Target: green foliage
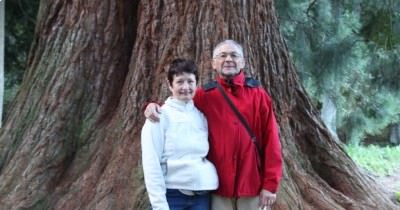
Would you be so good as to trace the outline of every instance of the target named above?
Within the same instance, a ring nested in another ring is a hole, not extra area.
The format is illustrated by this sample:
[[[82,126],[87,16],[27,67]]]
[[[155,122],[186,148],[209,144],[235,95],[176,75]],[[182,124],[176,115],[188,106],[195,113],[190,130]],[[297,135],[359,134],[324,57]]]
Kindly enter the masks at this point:
[[[390,50],[394,49],[396,45],[400,44],[400,35],[399,30],[396,25],[400,24],[400,20],[399,3],[395,1],[385,0],[387,1],[369,1],[362,4],[361,19],[363,23],[363,27],[360,31],[365,40],[372,42],[377,46],[386,49]]]
[[[369,76],[361,75],[357,79],[357,74],[352,74],[351,77],[345,77],[343,85],[341,86],[340,93],[342,97],[338,97],[336,101],[338,107],[340,107],[341,111],[338,115],[339,119],[338,121],[342,130],[347,134],[348,142],[352,144],[358,144],[360,139],[362,139],[368,134],[373,135],[377,134],[389,125],[394,123],[400,121],[400,94],[381,87],[374,87],[371,83],[371,79]]]
[[[26,60],[29,50],[31,41],[33,37],[35,25],[35,21],[38,7],[39,1],[35,0],[34,1],[22,0],[18,0],[14,1],[6,1],[5,8],[6,13],[5,18],[5,61],[6,82],[6,86],[11,86],[21,81],[23,73],[25,69],[25,64]]]
[[[400,202],[400,191],[398,192],[396,192],[395,195],[397,201]]]
[[[19,88],[25,69],[26,62],[32,38],[34,33],[36,16],[39,4],[39,0],[16,0],[14,1],[5,1],[5,88],[4,109],[6,112],[10,102],[14,97]]]
[[[11,86],[10,85],[5,88],[4,96],[3,100],[4,106],[4,110],[8,110],[9,106],[14,98],[16,94],[19,89],[19,84],[15,84]]]
[[[380,147],[372,145],[365,147],[353,145],[347,146],[345,148],[347,152],[358,165],[379,176],[392,175],[396,169],[400,168],[400,146],[392,147]]]
[[[387,87],[392,91],[396,91],[400,90],[400,76],[399,72],[400,60],[400,45],[394,49],[389,51],[381,49],[375,51],[374,56],[371,56],[371,61],[369,67],[368,65],[368,70],[371,72],[372,78],[371,84],[377,87]]]
[[[398,68],[400,64],[400,3],[392,0],[337,0],[305,1],[293,0],[275,1],[279,16],[281,30],[288,44],[289,50],[303,83],[313,102],[317,105],[325,94],[333,100],[337,108],[337,128],[340,132],[344,141],[358,144],[366,134],[376,134],[392,123],[399,122],[400,110],[398,104],[400,104],[400,76]]]

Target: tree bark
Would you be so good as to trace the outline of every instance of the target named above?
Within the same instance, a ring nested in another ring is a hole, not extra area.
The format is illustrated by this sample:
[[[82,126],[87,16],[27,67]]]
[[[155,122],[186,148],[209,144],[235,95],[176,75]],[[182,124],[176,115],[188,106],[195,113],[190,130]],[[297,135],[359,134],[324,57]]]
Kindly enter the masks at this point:
[[[177,57],[194,58],[201,70],[201,83],[213,77],[210,62],[213,45],[224,39],[231,38],[242,42],[246,53],[247,73],[259,79],[273,97],[280,128],[285,164],[284,176],[275,209],[399,209],[383,193],[378,185],[361,171],[345,153],[341,145],[332,138],[308,98],[290,61],[287,49],[278,28],[278,23],[272,0],[261,1],[251,0],[205,0],[201,1],[157,0],[139,1],[123,0],[115,1],[99,0],[67,1],[56,0],[52,2],[41,0],[36,31],[23,83],[0,135],[0,209],[148,209],[140,162],[140,131],[144,121],[141,105],[150,100],[162,101],[168,94],[164,78],[168,63]]]

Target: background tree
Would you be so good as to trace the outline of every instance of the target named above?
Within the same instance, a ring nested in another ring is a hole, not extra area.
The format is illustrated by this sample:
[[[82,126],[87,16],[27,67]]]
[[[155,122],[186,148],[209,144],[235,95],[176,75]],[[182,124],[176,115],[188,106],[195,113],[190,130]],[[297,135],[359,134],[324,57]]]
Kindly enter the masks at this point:
[[[307,1],[284,0],[276,2],[283,32],[288,43],[291,54],[307,91],[311,96],[315,105],[328,100],[332,102],[337,110],[337,126],[342,140],[356,145],[363,140],[367,134],[378,134],[392,124],[400,121],[400,112],[399,77],[398,70],[400,51],[400,2],[389,0],[380,1],[376,0],[371,1],[361,0],[343,0],[335,1],[329,0]]]
[[[26,62],[34,32],[37,12],[39,4],[39,0],[17,0],[7,1],[3,0],[2,3],[5,4],[5,12],[6,10],[5,19],[5,55],[4,53],[5,61],[4,65],[5,71],[4,70],[5,77],[4,84],[5,88],[4,99],[4,115],[7,114],[8,107],[18,90],[21,83],[24,72],[26,68]]]
[[[210,0],[202,1],[140,1],[122,0],[118,1],[86,0],[77,2],[56,0],[51,2],[41,0],[39,9],[36,31],[20,91],[13,102],[0,136],[0,206],[4,209],[147,209],[141,173],[139,142],[139,133],[144,120],[141,108],[143,103],[151,99],[162,100],[168,94],[164,81],[166,65],[177,56],[195,58],[201,70],[202,82],[210,78],[210,63],[212,47],[219,41],[226,38],[233,38],[244,44],[248,66],[247,72],[258,78],[273,97],[281,132],[285,165],[284,179],[275,209],[396,209],[395,205],[385,197],[374,181],[363,174],[343,151],[340,144],[333,139],[318,117],[319,113],[312,105],[300,83],[279,30],[273,2],[269,1]]]

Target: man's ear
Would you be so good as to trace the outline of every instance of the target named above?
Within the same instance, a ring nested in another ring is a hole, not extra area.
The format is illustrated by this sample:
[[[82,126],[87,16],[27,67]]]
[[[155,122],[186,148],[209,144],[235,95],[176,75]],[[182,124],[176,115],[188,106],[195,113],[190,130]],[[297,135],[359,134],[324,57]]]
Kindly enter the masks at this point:
[[[237,64],[239,68],[240,69],[244,69],[245,65],[245,60],[243,59],[241,59]]]
[[[217,64],[214,58],[213,60],[212,58],[211,62],[212,68],[215,72],[217,68]]]

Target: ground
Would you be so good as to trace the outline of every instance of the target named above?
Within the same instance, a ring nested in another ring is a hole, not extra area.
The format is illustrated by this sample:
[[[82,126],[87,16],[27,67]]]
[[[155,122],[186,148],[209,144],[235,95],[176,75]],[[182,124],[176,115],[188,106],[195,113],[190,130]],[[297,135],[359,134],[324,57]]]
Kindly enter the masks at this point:
[[[385,190],[388,195],[390,196],[391,200],[396,200],[395,195],[396,192],[400,192],[400,168],[398,168],[392,175],[388,176],[386,176],[376,177],[377,182],[381,184]],[[400,202],[397,201],[397,202],[400,206]]]

